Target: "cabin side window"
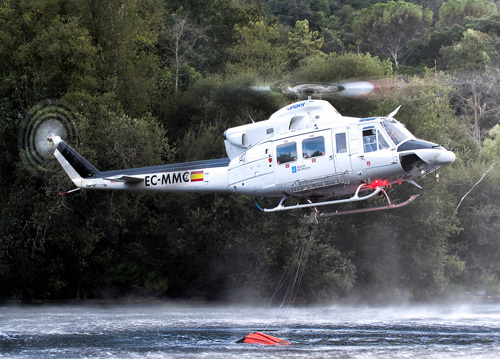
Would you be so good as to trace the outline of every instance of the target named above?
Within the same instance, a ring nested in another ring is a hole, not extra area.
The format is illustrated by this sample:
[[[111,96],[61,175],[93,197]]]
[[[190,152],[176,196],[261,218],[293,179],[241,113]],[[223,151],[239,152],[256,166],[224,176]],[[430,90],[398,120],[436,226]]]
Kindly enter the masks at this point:
[[[363,138],[363,145],[364,151],[365,153],[372,152],[377,150],[377,135],[376,130],[373,126],[371,127],[367,127],[363,128],[362,134]]]
[[[347,148],[346,133],[337,133],[336,135],[335,133],[336,149],[336,153],[347,153]]]
[[[314,137],[303,140],[302,143],[303,158],[309,158],[314,157],[321,156],[325,154],[325,150],[324,137],[320,136],[318,137]]]
[[[291,143],[287,143],[277,146],[276,150],[277,158],[277,163],[280,164],[284,164],[290,162],[296,161],[297,159],[297,147],[295,142],[289,142]]]

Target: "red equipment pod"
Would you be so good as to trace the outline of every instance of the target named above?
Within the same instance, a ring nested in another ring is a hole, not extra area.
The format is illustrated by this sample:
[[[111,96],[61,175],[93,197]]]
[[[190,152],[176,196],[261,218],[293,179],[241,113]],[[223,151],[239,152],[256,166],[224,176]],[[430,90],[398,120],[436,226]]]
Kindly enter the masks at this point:
[[[236,342],[239,343],[261,344],[270,345],[289,345],[290,343],[278,338],[265,334],[258,332],[254,332],[256,333],[250,333],[246,336],[238,341]]]

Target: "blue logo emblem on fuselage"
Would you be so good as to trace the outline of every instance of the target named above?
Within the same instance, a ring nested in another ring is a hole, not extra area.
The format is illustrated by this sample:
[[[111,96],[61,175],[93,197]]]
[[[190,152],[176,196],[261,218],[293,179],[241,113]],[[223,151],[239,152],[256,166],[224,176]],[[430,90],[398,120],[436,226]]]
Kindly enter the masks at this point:
[[[298,167],[294,166],[292,168],[292,173],[296,173],[297,172],[297,168]]]
[[[305,102],[301,102],[303,103],[299,103],[291,105],[286,107],[287,111],[293,110],[294,109],[301,108],[305,106]]]

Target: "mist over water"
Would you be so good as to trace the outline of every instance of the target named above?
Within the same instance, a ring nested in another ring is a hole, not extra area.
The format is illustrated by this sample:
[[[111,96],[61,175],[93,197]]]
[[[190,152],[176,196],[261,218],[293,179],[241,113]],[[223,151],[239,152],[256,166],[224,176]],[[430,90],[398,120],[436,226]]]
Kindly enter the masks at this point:
[[[0,358],[257,358],[322,358],[326,357],[347,358],[497,358],[500,348],[500,303],[462,305],[446,305],[390,307],[375,307],[333,306],[292,308],[287,319],[278,323],[278,309],[246,306],[190,305],[158,303],[146,304],[137,304],[5,306],[0,306]],[[290,342],[291,346],[269,346],[254,344],[240,344],[234,343],[250,332],[266,330],[272,335]]]

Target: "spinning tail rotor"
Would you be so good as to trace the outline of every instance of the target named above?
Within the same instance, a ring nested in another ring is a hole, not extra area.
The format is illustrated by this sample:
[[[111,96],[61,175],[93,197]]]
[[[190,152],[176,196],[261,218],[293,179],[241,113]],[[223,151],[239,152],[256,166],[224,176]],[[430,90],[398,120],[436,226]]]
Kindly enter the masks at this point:
[[[36,105],[29,110],[20,131],[18,144],[21,158],[25,167],[35,176],[40,176],[45,170],[45,162],[52,154],[55,147],[54,143],[47,139],[58,137],[67,140],[74,138],[74,130],[73,125],[75,118],[75,112],[68,103],[58,100],[47,100]]]

